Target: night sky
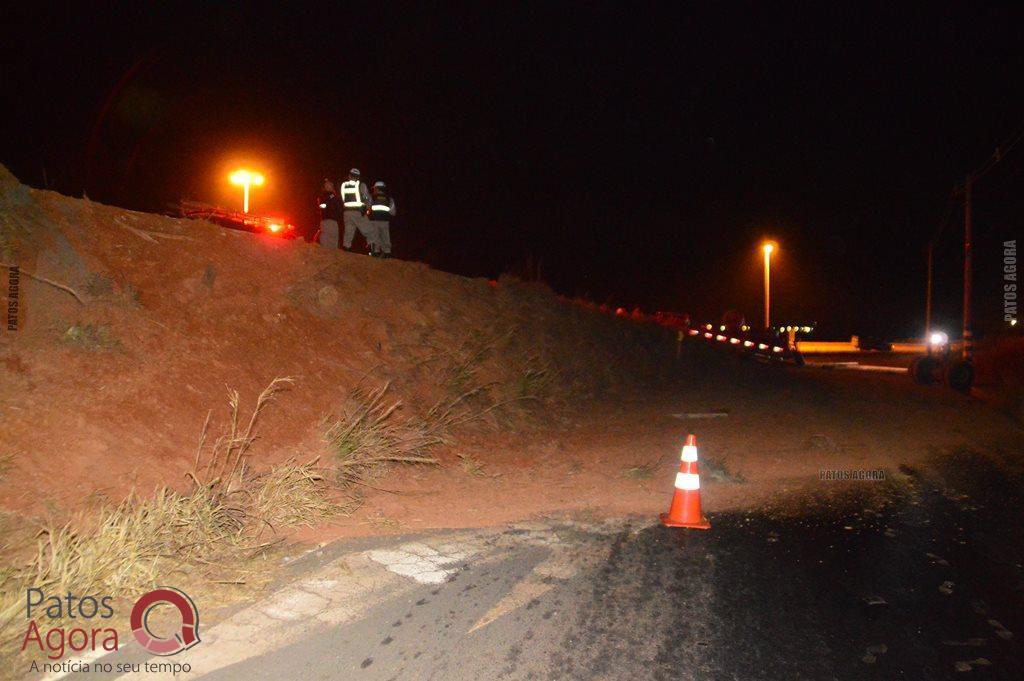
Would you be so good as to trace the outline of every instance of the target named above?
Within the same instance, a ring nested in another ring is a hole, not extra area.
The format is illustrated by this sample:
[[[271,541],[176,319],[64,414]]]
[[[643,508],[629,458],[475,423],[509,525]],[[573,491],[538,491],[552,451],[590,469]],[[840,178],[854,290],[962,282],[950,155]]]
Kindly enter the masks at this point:
[[[961,208],[949,191],[1021,125],[1024,111],[1024,10],[977,3],[891,8],[858,4],[779,8],[775,3],[426,3],[415,5],[378,3],[272,4],[62,3],[35,10],[30,2],[4,8],[0,160],[26,183],[135,209],[163,211],[183,196],[236,207],[240,193],[226,182],[227,171],[244,163],[265,171],[269,184],[254,193],[254,208],[284,213],[300,226],[315,230],[317,180],[360,166],[367,180],[387,180],[400,206],[392,232],[397,256],[461,274],[490,277],[534,267],[559,292],[614,304],[692,312],[697,318],[716,319],[730,307],[760,321],[761,281],[759,242],[767,235],[781,245],[773,269],[776,321],[819,322],[824,333],[914,335],[923,327],[925,248],[947,213],[952,216],[936,247],[938,319],[954,330],[959,312]],[[1024,146],[1017,148],[975,187],[977,274],[975,303],[983,329],[1001,315],[1000,243],[1024,232]]]

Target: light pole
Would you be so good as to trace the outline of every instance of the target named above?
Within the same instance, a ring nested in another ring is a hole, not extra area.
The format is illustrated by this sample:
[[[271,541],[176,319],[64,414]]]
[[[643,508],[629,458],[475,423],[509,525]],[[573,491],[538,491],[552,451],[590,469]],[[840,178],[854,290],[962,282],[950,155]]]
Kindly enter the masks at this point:
[[[764,255],[764,326],[766,330],[770,328],[770,265],[771,255],[777,246],[772,242],[765,242],[762,247]]]
[[[230,181],[234,184],[243,187],[243,213],[249,213],[249,202],[250,186],[262,186],[264,182],[264,175],[244,169],[240,169],[233,172],[230,176]]]

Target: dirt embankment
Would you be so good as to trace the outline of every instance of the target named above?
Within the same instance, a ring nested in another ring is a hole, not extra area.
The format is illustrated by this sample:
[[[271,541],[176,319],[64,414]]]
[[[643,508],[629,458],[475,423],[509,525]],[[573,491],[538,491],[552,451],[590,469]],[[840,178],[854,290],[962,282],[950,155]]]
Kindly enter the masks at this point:
[[[293,377],[296,383],[263,413],[251,455],[257,465],[330,455],[323,446],[321,419],[335,415],[356,388],[386,384],[406,415],[426,414],[432,406],[453,404],[460,413],[477,415],[467,429],[493,433],[508,423],[549,419],[550,406],[628,393],[637,378],[650,378],[672,354],[672,339],[660,328],[613,318],[557,298],[546,289],[509,280],[493,282],[441,273],[419,263],[376,260],[307,244],[228,230],[207,223],[134,212],[24,187],[0,165],[0,261],[20,267],[17,328],[0,333],[1,509],[35,515],[62,513],[98,499],[120,499],[133,487],[145,493],[159,485],[182,486],[192,465],[203,420],[213,408],[212,433],[223,424],[229,387],[241,393],[243,411],[274,377]]]

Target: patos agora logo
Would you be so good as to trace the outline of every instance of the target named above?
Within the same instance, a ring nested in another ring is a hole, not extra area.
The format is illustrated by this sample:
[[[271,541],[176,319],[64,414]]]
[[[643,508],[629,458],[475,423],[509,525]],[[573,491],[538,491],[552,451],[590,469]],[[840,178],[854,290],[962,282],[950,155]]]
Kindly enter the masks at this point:
[[[90,626],[101,623],[107,625],[114,616],[113,596],[77,596],[70,592],[65,595],[47,595],[42,589],[31,588],[27,590],[26,613],[29,623],[20,648],[23,652],[35,647],[52,660],[58,660],[67,653],[98,652],[116,652],[119,648],[118,630],[110,626]],[[135,641],[149,653],[159,656],[173,656],[200,643],[198,610],[190,597],[181,590],[171,587],[159,587],[140,596],[131,610],[129,622]],[[150,617],[157,607],[162,605],[170,605],[173,631],[168,637],[157,634],[150,625]],[[70,621],[69,625],[42,629],[47,620],[57,625]]]
[[[198,610],[189,596],[180,590],[170,587],[160,587],[141,596],[132,609],[130,623],[135,640],[148,651],[158,656],[168,656],[177,654],[194,646],[200,642],[198,635]],[[155,607],[165,602],[177,609],[181,620],[178,630],[169,637],[163,638],[155,635],[148,627],[148,617]]]

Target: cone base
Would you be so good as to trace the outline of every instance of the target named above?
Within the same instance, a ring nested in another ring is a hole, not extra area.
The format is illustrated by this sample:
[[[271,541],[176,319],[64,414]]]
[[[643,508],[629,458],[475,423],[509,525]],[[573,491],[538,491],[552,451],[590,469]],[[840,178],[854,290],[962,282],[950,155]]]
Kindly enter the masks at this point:
[[[668,513],[663,513],[659,515],[661,523],[665,526],[670,527],[680,527],[694,529],[700,529],[705,530],[710,529],[710,524],[706,517],[701,517],[699,522],[695,523],[685,523],[671,520]]]

